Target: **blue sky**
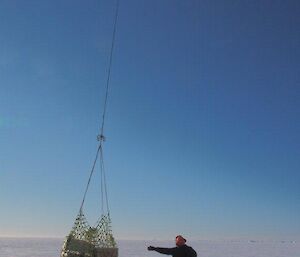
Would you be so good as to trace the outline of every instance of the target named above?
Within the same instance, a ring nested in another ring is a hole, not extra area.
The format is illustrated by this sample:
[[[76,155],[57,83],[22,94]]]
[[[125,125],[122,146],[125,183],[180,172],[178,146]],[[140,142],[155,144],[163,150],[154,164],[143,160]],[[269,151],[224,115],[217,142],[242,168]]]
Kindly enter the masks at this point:
[[[190,238],[230,238],[235,237],[300,238],[300,176],[299,172],[300,56],[299,44],[300,6],[298,1],[203,1],[155,0],[151,1],[121,0],[110,86],[105,135],[104,153],[113,230],[116,238],[171,239],[178,233]],[[106,0],[98,1],[1,1],[0,8],[0,200],[1,205],[0,236],[64,236],[69,232],[78,211],[97,147],[96,137],[100,129],[115,2]],[[98,172],[94,177],[84,211],[93,225],[100,212],[100,178]]]

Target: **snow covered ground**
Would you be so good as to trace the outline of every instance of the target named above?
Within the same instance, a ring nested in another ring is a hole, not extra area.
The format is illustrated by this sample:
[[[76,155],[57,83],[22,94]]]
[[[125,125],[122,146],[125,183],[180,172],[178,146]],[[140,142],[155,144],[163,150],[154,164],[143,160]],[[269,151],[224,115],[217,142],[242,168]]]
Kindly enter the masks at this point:
[[[198,257],[300,257],[300,242],[294,241],[276,241],[242,240],[201,240],[188,242],[198,253]],[[63,239],[43,239],[21,238],[0,238],[0,257],[59,257],[59,255]],[[175,244],[170,241],[148,241],[126,240],[119,240],[118,243],[120,257],[157,257],[162,255],[155,252],[150,252],[146,250],[146,247],[150,245],[165,247],[171,247]]]

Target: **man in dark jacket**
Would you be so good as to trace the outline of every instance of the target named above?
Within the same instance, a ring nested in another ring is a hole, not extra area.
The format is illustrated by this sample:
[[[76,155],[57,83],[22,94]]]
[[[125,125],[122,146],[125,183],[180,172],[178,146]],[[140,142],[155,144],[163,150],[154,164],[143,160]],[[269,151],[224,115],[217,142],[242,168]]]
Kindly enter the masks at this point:
[[[150,251],[154,251],[158,252],[162,254],[172,255],[174,257],[197,257],[197,254],[195,250],[191,247],[186,245],[186,239],[184,238],[180,235],[179,235],[175,237],[176,247],[172,248],[165,248],[149,246],[148,249]]]

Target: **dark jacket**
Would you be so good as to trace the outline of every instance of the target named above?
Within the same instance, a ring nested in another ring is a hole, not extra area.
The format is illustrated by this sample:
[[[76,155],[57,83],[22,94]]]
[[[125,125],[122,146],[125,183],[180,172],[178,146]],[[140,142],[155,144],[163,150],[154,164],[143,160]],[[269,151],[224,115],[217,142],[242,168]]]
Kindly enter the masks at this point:
[[[171,248],[166,248],[156,247],[152,250],[154,250],[160,253],[164,254],[171,255],[174,257],[197,257],[197,254],[195,250],[191,247],[186,245],[182,245],[182,246]]]

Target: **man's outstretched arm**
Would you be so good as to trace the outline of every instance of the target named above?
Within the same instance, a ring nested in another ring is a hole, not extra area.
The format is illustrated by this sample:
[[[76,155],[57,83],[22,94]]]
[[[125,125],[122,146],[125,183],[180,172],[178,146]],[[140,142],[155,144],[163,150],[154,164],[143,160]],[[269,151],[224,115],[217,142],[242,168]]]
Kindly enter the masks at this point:
[[[162,254],[173,255],[176,249],[177,248],[165,248],[157,247],[149,246],[148,249],[150,251],[156,251]]]

